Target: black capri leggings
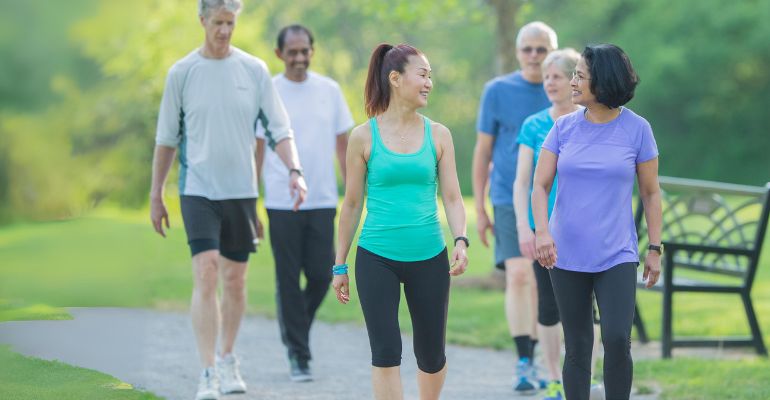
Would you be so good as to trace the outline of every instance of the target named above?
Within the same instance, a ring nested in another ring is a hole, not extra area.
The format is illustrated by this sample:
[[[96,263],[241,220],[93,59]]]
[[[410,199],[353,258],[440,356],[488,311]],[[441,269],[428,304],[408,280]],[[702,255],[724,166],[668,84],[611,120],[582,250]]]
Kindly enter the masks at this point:
[[[446,248],[434,257],[423,261],[409,262],[401,262],[382,257],[358,246],[356,260],[356,285],[367,328],[372,355],[372,365],[376,367],[392,367],[401,365],[402,344],[398,318],[398,311],[400,299],[400,284],[404,284],[404,292],[410,313],[413,329],[413,345],[418,368],[424,372],[433,374],[442,370],[446,362],[445,347],[449,289],[448,258]]]
[[[600,323],[605,354],[603,368],[606,399],[617,400],[629,399],[633,375],[633,363],[630,351],[630,338],[635,305],[636,273],[637,263],[623,263],[601,272],[595,273],[575,272],[556,268],[549,270],[563,326],[566,352],[563,370],[563,378],[566,397],[571,400],[588,400],[590,389],[590,366],[593,343],[592,308],[591,294],[594,293],[601,317]]]
[[[533,267],[535,273],[538,297],[538,323],[544,326],[549,327],[558,324],[561,320],[559,314],[558,308],[550,276],[548,270],[540,265],[538,261],[533,261]],[[599,315],[594,304],[593,309],[593,321],[595,325],[600,323]],[[593,302],[593,293],[592,295],[592,304]]]

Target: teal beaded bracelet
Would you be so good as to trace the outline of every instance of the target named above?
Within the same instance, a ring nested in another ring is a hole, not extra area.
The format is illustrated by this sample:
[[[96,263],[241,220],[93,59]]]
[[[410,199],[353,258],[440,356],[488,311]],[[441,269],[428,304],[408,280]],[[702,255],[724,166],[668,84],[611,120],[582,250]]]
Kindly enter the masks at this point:
[[[347,274],[348,270],[348,264],[341,264],[339,265],[335,265],[332,267],[332,271],[333,275],[343,275]]]

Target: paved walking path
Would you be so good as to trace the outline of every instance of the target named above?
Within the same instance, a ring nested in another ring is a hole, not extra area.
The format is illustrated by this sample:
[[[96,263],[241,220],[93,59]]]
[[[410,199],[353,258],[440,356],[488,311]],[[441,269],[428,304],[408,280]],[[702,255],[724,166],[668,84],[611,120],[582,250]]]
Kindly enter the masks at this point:
[[[69,364],[105,372],[123,381],[171,400],[193,398],[199,372],[199,365],[189,318],[187,314],[137,309],[95,308],[76,308],[70,310],[74,321],[41,321],[0,323],[0,343],[10,343],[14,350],[23,354],[51,360],[56,359]],[[312,365],[316,380],[309,383],[292,383],[288,378],[288,369],[276,322],[262,317],[249,316],[244,319],[236,348],[242,359],[241,370],[249,389],[248,394],[227,396],[223,400],[270,399],[358,400],[371,398],[369,345],[365,329],[356,325],[315,323],[311,337],[315,360]],[[447,346],[449,370],[442,398],[447,400],[539,399],[539,397],[514,397],[510,384],[514,366],[511,352],[455,346]],[[402,375],[407,399],[417,399],[416,370],[410,337],[403,337]],[[655,399],[655,396],[638,396],[633,399]]]

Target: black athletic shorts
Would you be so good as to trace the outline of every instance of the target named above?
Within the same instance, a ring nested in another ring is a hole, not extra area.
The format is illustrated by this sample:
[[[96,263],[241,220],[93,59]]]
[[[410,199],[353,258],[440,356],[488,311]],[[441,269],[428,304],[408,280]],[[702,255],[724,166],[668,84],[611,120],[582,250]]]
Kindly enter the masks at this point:
[[[207,250],[219,250],[221,255],[233,260],[242,262],[248,260],[248,254],[256,251],[257,235],[256,212],[256,198],[219,200],[210,200],[205,197],[181,195],[180,199],[182,216],[192,256]]]

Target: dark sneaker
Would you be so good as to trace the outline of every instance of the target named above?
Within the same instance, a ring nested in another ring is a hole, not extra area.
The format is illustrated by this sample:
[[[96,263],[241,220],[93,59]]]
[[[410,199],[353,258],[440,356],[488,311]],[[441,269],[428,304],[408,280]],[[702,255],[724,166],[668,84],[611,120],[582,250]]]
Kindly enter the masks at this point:
[[[301,360],[294,356],[289,356],[290,374],[290,379],[294,382],[308,382],[314,380],[310,369],[308,360]]]

